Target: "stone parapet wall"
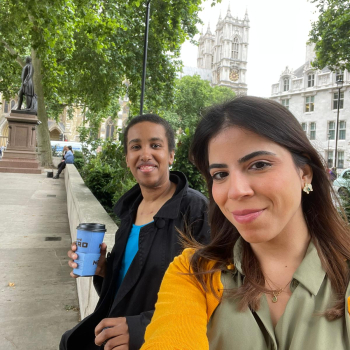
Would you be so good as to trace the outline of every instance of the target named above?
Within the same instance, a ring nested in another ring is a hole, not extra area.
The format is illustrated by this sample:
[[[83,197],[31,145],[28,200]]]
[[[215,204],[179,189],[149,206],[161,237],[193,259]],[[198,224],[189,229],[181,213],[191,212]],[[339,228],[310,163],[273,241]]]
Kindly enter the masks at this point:
[[[118,227],[110,217],[92,193],[85,184],[75,166],[71,164],[67,164],[65,171],[65,182],[67,197],[68,216],[72,241],[76,241],[76,228],[79,223],[83,223],[85,222],[105,224],[107,231],[103,241],[107,244],[108,252],[113,248],[115,233]],[[93,285],[92,277],[82,277],[77,279],[77,286],[81,319],[84,318],[93,312],[98,301],[98,296]]]

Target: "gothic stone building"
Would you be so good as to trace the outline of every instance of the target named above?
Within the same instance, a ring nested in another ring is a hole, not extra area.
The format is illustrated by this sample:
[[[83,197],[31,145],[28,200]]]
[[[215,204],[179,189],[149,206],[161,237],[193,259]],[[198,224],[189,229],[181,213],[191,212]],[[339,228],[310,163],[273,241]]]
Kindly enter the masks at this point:
[[[212,34],[209,24],[205,34],[201,34],[199,39],[197,63],[197,68],[191,67],[184,67],[182,73],[178,76],[199,74],[202,79],[209,80],[212,85],[224,86],[232,88],[238,95],[247,95],[247,89],[246,77],[247,69],[247,58],[249,39],[249,20],[247,11],[243,20],[232,16],[230,9],[229,7],[226,16],[222,19],[221,14],[216,27],[215,34]]]
[[[335,150],[335,139],[339,91],[336,82],[341,78],[344,82],[343,87],[340,91],[339,114],[338,142],[337,153],[337,168],[340,169],[350,167],[350,154],[349,150],[350,132],[346,130],[350,124],[350,74],[347,70],[334,72],[330,71],[327,67],[321,70],[314,69],[311,64],[315,56],[312,45],[308,45],[307,50],[305,63],[296,70],[289,69],[288,66],[282,73],[278,82],[272,85],[271,99],[276,100],[289,109],[296,117],[314,146],[324,158],[327,162],[329,167],[334,166]]]

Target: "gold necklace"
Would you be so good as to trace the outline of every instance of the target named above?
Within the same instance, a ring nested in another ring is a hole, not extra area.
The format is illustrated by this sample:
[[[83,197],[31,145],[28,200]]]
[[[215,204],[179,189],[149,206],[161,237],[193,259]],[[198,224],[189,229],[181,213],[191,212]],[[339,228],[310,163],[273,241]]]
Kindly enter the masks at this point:
[[[270,288],[271,288],[272,300],[273,303],[277,303],[278,299],[278,297],[285,289],[291,282],[292,280],[289,281],[285,286],[286,287],[280,288],[273,290],[272,287],[269,282],[269,279],[266,275],[266,281]],[[270,279],[271,283],[272,283],[276,286],[271,280]]]

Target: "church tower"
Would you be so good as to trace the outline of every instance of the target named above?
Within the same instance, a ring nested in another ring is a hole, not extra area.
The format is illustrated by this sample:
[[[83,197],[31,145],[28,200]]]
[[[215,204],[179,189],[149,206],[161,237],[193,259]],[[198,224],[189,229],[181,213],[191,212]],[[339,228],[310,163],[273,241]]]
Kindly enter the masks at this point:
[[[213,66],[213,52],[215,41],[215,35],[212,34],[210,28],[210,24],[208,24],[207,32],[204,36],[202,31],[200,38],[199,39],[198,51],[197,66],[198,68],[207,69],[211,70]]]
[[[229,5],[226,16],[222,20],[221,13],[216,28],[215,35],[211,34],[209,26],[205,35],[202,34],[199,39],[199,43],[197,65],[198,68],[211,69],[212,73],[212,85],[226,86],[231,88],[235,91],[237,95],[247,95],[247,89],[246,77],[247,67],[247,58],[249,39],[249,20],[247,10],[244,19],[240,19],[232,16]]]

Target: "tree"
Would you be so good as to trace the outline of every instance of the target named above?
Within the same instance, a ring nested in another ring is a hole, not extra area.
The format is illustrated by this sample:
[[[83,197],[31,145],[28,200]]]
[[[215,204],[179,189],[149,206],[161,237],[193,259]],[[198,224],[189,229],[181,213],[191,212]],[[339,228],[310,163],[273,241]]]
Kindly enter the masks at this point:
[[[339,0],[311,0],[311,2],[316,4],[320,15],[317,21],[312,24],[312,29],[310,33],[310,42],[315,43],[316,59],[313,63],[314,66],[321,69],[327,66],[333,71],[346,69],[350,71],[350,45],[349,41],[350,25],[350,5],[349,1]]]
[[[51,165],[51,152],[49,138],[49,132],[47,122],[47,112],[45,104],[45,98],[50,97],[48,93],[50,85],[45,84],[45,65],[49,60],[54,36],[58,45],[66,47],[66,53],[73,44],[73,27],[74,17],[72,11],[73,6],[69,1],[64,7],[62,1],[51,1],[49,5],[46,1],[41,2],[33,1],[29,2],[23,1],[17,1],[3,0],[0,4],[0,45],[0,78],[1,76],[0,90],[4,93],[4,97],[8,99],[16,93],[19,86],[19,81],[23,64],[23,57],[27,55],[31,55],[35,72],[34,77],[34,85],[35,91],[38,96],[38,118],[42,123],[38,130],[38,142],[41,153],[41,157],[42,165]],[[57,85],[57,79],[53,76],[51,82],[51,87]],[[52,68],[55,62],[51,60]]]
[[[185,76],[182,78],[176,80],[173,92],[174,96],[173,99],[174,101],[170,107],[164,105],[157,111],[167,119],[172,125],[175,130],[184,129],[188,128],[192,131],[196,126],[200,116],[207,107],[220,102],[234,98],[235,94],[232,89],[222,86],[218,86],[212,87],[208,80],[202,80],[198,74],[193,76]]]
[[[34,82],[38,97],[38,117],[46,127],[48,116],[57,118],[64,106],[80,106],[87,115],[86,120],[95,125],[112,109],[117,113],[118,107],[117,98],[125,93],[125,88],[121,83],[126,77],[130,82],[129,93],[134,113],[138,110],[137,104],[140,94],[144,32],[145,1],[137,0],[44,0],[40,1],[10,0],[2,0],[0,5],[0,89],[7,99],[15,93],[19,85],[20,70],[24,56],[31,53],[35,70]],[[198,16],[202,0],[153,0],[149,37],[149,47],[145,102],[151,108],[161,101],[171,104],[173,82],[180,65],[180,47],[183,42],[197,33],[196,24],[201,21]],[[38,128],[38,141],[42,154],[42,165],[51,164],[51,158],[48,128]]]

